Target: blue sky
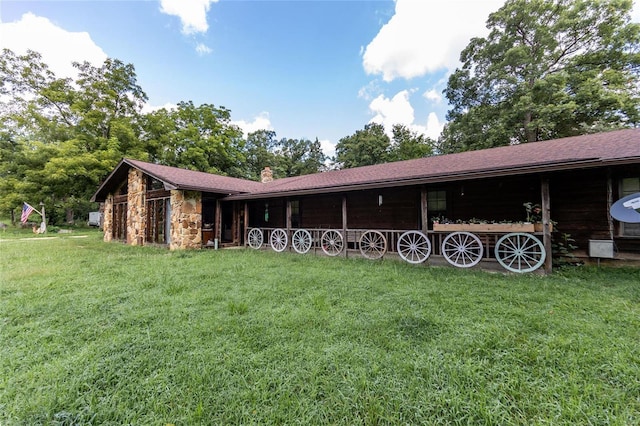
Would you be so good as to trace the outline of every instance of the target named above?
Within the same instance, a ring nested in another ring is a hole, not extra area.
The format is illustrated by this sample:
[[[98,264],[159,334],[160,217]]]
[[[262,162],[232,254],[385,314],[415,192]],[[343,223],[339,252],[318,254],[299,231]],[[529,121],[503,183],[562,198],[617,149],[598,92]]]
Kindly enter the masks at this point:
[[[449,73],[457,67],[459,54],[472,37],[486,35],[485,23],[489,13],[501,7],[502,0],[274,0],[117,0],[105,1],[83,0],[0,0],[0,46],[22,54],[27,48],[39,51],[57,76],[72,76],[71,62],[87,60],[99,66],[107,56],[135,65],[139,83],[149,96],[148,110],[190,100],[197,104],[209,103],[230,109],[232,120],[247,132],[263,128],[274,130],[278,137],[320,139],[326,154],[332,154],[335,143],[372,121],[380,122],[390,129],[393,124],[400,123],[436,139],[443,125],[448,107],[442,93]]]

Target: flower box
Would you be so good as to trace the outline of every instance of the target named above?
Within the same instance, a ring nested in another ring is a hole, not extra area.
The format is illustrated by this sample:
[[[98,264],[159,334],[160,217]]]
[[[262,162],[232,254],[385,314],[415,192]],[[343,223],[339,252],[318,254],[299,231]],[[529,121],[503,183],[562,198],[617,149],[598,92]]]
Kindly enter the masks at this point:
[[[541,222],[538,222],[534,223],[535,232],[542,232],[544,231],[544,227],[542,223]],[[549,231],[552,232],[553,232],[553,223],[550,223],[549,226]]]
[[[535,232],[535,225],[532,223],[488,223],[484,224],[480,223],[466,224],[447,224],[433,223],[433,231],[448,231],[452,232],[456,231],[479,232]]]

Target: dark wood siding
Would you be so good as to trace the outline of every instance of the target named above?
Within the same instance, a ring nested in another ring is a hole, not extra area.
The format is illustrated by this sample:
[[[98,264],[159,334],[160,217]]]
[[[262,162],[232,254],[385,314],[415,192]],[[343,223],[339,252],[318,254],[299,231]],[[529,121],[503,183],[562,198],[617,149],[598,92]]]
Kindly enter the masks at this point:
[[[286,204],[284,199],[275,198],[273,199],[269,199],[254,201],[249,202],[249,227],[282,228],[286,226]]]
[[[560,232],[571,234],[580,249],[588,249],[588,239],[610,239],[607,196],[607,175],[605,169],[591,169],[583,171],[576,171],[553,174],[550,179],[551,205],[551,218],[558,223],[556,229]]]
[[[300,208],[300,228],[330,228],[337,229],[342,228],[342,194],[331,194],[329,195],[322,195],[302,197],[298,199]]]
[[[353,229],[390,229],[407,230],[420,229],[420,187],[413,186],[409,187],[390,188],[357,192],[347,194],[347,210],[348,214],[347,227]],[[379,196],[382,196],[382,204],[379,206]]]
[[[526,201],[536,204],[541,204],[540,178],[536,175],[528,177],[515,177],[492,179],[483,179],[451,183],[445,186],[447,190],[449,219],[456,220],[464,220],[477,219],[497,221],[526,221],[526,211],[523,205]]]

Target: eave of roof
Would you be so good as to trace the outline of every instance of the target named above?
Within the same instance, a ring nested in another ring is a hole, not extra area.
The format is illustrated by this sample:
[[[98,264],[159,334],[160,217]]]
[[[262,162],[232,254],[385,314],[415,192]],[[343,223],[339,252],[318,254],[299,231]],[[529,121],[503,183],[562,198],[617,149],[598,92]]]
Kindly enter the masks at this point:
[[[358,190],[484,178],[501,176],[551,172],[571,169],[601,167],[615,165],[640,163],[640,129],[626,129],[615,131],[585,135],[560,139],[451,154],[357,168],[326,172],[320,174],[281,179],[266,184],[257,191],[232,195],[225,199],[231,200],[242,200]]]
[[[166,189],[191,190],[221,194],[227,200],[243,200],[369,189],[514,175],[551,172],[571,169],[601,167],[615,165],[640,163],[640,129],[621,130],[518,145],[396,162],[280,179],[265,183],[227,177],[128,159],[123,159],[93,195],[92,201],[101,201],[126,178],[129,168],[133,167],[162,182]]]
[[[160,165],[124,158],[100,186],[92,197],[90,201],[103,201],[109,193],[113,193],[118,185],[127,178],[129,169],[134,167],[147,175],[163,183],[165,189],[170,190],[176,189],[198,191],[220,194],[225,196],[255,189],[262,184],[258,182],[195,171]]]

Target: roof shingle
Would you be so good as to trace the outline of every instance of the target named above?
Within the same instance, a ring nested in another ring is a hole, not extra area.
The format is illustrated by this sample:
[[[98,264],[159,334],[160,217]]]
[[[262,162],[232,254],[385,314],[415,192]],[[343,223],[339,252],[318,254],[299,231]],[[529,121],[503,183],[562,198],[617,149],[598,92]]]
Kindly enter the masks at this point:
[[[265,183],[216,175],[128,159],[124,159],[101,186],[92,199],[102,201],[112,187],[109,183],[116,176],[119,180],[129,167],[134,167],[163,182],[166,188],[203,191],[228,195],[228,199],[248,199],[320,192],[330,192],[362,188],[422,183],[526,173],[598,166],[621,163],[640,163],[640,129],[626,129],[615,131],[474,151],[347,169],[330,171],[308,175],[278,179]]]

